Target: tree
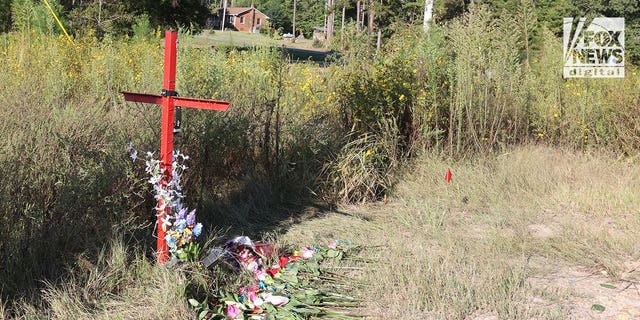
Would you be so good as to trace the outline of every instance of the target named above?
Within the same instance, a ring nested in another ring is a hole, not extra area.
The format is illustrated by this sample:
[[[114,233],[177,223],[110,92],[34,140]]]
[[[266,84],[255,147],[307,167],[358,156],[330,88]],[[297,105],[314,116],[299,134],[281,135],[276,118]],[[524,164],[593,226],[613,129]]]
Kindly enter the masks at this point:
[[[136,9],[127,3],[118,3],[117,1],[95,0],[87,0],[80,2],[73,2],[69,16],[71,30],[76,33],[82,30],[94,30],[99,37],[107,33],[114,34],[119,34],[128,32],[135,20]]]
[[[0,31],[5,32],[9,31],[9,30],[11,26],[11,0],[0,0]]]
[[[327,0],[326,8],[327,12],[326,27],[325,25],[326,39],[328,44],[330,44],[333,36],[335,23],[335,0]]]
[[[432,0],[425,0],[424,19],[423,24],[423,28],[426,33],[428,33],[429,29],[429,24],[433,17],[433,11],[434,1]]]
[[[298,33],[303,33],[306,37],[310,37],[312,35],[314,27],[319,27],[324,25],[324,19],[325,5],[322,1],[312,0],[297,0],[296,11],[296,29],[300,32]]]
[[[292,6],[292,1],[276,0],[267,0],[260,4],[261,5],[256,4],[256,7],[261,11],[265,13],[269,18],[269,22],[272,28],[278,30],[282,33],[291,30],[292,26],[292,14],[290,10],[289,11],[289,6]]]

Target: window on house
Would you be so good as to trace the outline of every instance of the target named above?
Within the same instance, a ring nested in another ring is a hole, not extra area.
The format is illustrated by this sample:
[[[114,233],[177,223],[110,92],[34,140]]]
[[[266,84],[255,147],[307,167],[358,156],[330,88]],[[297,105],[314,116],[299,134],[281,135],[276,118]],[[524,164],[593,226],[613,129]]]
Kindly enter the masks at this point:
[[[234,22],[234,16],[229,16],[228,19],[228,23],[233,24]]]
[[[245,22],[245,17],[243,16],[241,17],[240,18],[240,24],[244,24]]]
[[[257,18],[257,25],[260,25],[261,23],[261,18]]]

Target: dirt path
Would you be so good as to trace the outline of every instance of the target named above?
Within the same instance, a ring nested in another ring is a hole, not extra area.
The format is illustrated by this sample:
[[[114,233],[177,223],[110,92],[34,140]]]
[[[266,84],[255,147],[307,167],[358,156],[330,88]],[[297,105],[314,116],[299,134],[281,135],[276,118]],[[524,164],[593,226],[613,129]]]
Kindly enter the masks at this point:
[[[559,302],[565,310],[568,310],[569,319],[581,320],[586,319],[610,319],[615,320],[640,319],[640,262],[628,263],[624,272],[620,277],[620,281],[612,282],[606,271],[596,271],[574,266],[565,266],[548,261],[537,261],[537,266],[533,266],[534,275],[528,279],[529,284],[533,290],[539,289],[557,294]],[[533,299],[533,303],[542,307],[550,302],[538,297]]]

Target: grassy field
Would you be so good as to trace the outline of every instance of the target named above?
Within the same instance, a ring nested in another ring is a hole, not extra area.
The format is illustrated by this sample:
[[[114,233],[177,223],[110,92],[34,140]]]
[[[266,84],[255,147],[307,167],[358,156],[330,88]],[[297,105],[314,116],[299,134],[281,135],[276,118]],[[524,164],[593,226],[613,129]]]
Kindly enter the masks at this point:
[[[362,256],[371,262],[347,271],[364,302],[361,312],[375,319],[578,319],[620,316],[638,318],[637,289],[639,202],[640,75],[636,66],[628,65],[625,79],[564,79],[558,68],[562,66],[561,41],[549,30],[526,59],[522,55],[528,37],[513,37],[513,30],[525,27],[516,16],[495,16],[481,8],[426,36],[419,28],[400,27],[376,52],[355,32],[336,64],[291,63],[276,49],[257,47],[229,50],[213,43],[243,45],[275,41],[260,35],[228,33],[220,40],[180,34],[176,86],[181,95],[230,101],[233,107],[222,113],[185,110],[183,131],[173,145],[191,158],[183,183],[189,208],[197,208],[198,220],[206,226],[205,248],[237,235],[249,235],[255,240],[311,245],[340,237],[367,246]],[[0,60],[6,68],[0,79],[0,98],[10,102],[0,113],[0,213],[0,315],[5,318],[44,319],[122,319],[195,318],[186,301],[197,294],[199,270],[169,270],[154,265],[155,204],[141,158],[133,161],[127,147],[157,154],[160,117],[159,109],[123,101],[121,91],[154,93],[162,89],[162,39],[157,35],[99,39],[88,33],[69,43],[65,37],[26,29],[0,35]],[[213,288],[230,277],[223,274],[207,280]],[[442,177],[451,167],[454,181],[446,183]]]
[[[309,50],[326,51],[327,49],[320,47],[314,47],[312,39],[295,39],[295,42],[291,39],[277,39],[261,34],[233,31],[205,30],[202,33],[189,38],[186,42],[188,46],[199,47],[238,46],[242,47],[261,46],[287,47],[289,48]]]
[[[363,311],[375,319],[604,319],[635,319],[640,317],[637,286],[640,279],[640,235],[636,232],[640,226],[638,189],[640,185],[640,167],[632,162],[605,155],[573,153],[547,147],[523,147],[503,154],[454,163],[440,160],[438,156],[426,155],[408,172],[395,193],[386,203],[350,206],[294,226],[283,236],[284,240],[306,243],[322,242],[334,238],[351,240],[369,247],[365,255],[374,260],[356,278],[366,284],[360,293],[366,301]],[[451,183],[446,183],[442,177],[449,166],[454,174]],[[592,310],[593,304],[605,307],[604,311]]]
[[[636,191],[640,186],[640,165],[605,154],[589,154],[569,152],[553,148],[532,146],[518,148],[506,153],[452,163],[432,154],[423,155],[404,176],[395,193],[384,202],[346,206],[324,213],[312,211],[298,221],[282,222],[283,232],[269,235],[270,240],[282,244],[307,245],[341,239],[352,241],[364,247],[361,256],[366,262],[344,264],[352,283],[363,303],[357,313],[373,319],[635,319],[640,316],[637,285],[640,280],[639,215],[640,200]],[[155,266],[143,257],[133,256],[120,242],[114,242],[95,264],[79,259],[74,277],[63,285],[50,285],[43,292],[45,306],[21,305],[19,314],[22,319],[66,319],[76,317],[99,319],[156,319],[161,316],[188,319],[196,316],[186,303],[189,294],[184,276],[198,282],[193,270],[172,270]],[[444,171],[450,167],[454,177],[449,184],[443,180]]]

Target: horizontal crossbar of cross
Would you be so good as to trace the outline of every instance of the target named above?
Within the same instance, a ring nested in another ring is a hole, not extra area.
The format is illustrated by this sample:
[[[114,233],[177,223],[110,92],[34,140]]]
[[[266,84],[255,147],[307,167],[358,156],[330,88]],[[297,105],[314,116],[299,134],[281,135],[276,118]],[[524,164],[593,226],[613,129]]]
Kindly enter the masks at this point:
[[[218,100],[216,100],[171,96],[176,106],[221,111],[226,111],[230,105],[230,102]],[[127,101],[156,104],[161,105],[164,97],[160,95],[125,92],[122,93]]]

